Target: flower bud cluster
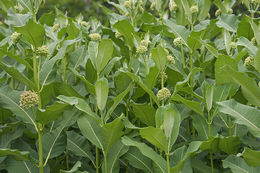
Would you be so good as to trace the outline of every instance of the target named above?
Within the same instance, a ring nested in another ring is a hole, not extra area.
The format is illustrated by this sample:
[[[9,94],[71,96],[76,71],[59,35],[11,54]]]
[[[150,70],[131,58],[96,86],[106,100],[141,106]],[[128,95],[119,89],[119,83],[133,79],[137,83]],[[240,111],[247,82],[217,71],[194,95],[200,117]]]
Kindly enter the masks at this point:
[[[88,25],[89,24],[85,21],[81,21],[80,25],[81,23],[81,26],[87,27]]]
[[[28,91],[24,91],[20,96],[20,106],[26,108],[30,108],[38,104],[39,102],[37,93],[30,90]]]
[[[216,10],[215,15],[215,16],[219,16],[221,14],[221,10],[220,9]]]
[[[139,43],[141,44],[137,47],[137,51],[135,51],[139,54],[143,54],[146,53],[147,49],[149,45],[150,41],[147,40],[143,40]]]
[[[124,2],[124,7],[127,8],[131,9],[133,4],[132,1],[133,0],[128,0]]]
[[[257,44],[256,37],[253,37],[251,40],[251,41],[255,46]]]
[[[175,38],[173,42],[176,47],[180,47],[182,44],[182,38],[180,37],[176,37],[178,38]]]
[[[254,59],[252,57],[248,56],[245,60],[244,62],[244,66],[249,67],[247,66],[252,66],[254,63]]]
[[[14,32],[11,36],[11,41],[12,39],[13,44],[15,44],[19,41],[21,37],[21,33]]]
[[[197,5],[193,5],[195,6],[190,7],[190,10],[191,14],[198,13],[199,10]]]
[[[229,8],[227,12],[229,13],[227,14],[232,14],[233,13],[233,9],[231,8],[230,9]]]
[[[164,82],[167,81],[168,77],[166,73],[164,72],[160,72],[159,77],[159,82],[161,83],[163,77],[163,80]]]
[[[101,40],[101,38],[100,34],[96,33],[92,33],[94,34],[90,34],[89,36],[92,42],[93,41],[97,41]]]
[[[52,28],[53,32],[57,32],[59,30],[60,26],[59,24],[54,24]]]
[[[170,9],[171,12],[173,12],[177,11],[178,7],[176,3],[174,2],[172,2]]]
[[[115,37],[118,38],[122,36],[121,33],[117,31],[115,34]]]
[[[163,100],[168,99],[171,95],[170,91],[166,88],[165,87],[163,88],[162,89],[158,91],[157,96],[157,97],[160,101]]]
[[[237,46],[236,42],[232,42],[231,41],[230,46],[232,49],[236,49],[237,47]]]
[[[171,64],[175,64],[175,60],[173,56],[169,55],[167,55],[167,61]]]
[[[35,53],[39,56],[48,56],[49,54],[49,50],[48,46],[44,45],[40,47],[38,47],[35,51]]]

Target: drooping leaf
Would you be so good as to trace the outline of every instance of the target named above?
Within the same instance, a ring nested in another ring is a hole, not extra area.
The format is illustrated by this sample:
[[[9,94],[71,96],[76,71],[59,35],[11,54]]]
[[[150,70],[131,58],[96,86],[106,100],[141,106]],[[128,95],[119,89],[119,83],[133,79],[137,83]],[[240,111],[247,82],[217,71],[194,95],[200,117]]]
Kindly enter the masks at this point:
[[[260,115],[260,111],[256,108],[251,107],[246,105],[241,104],[232,99],[233,100],[222,101],[224,102],[218,102],[219,107],[219,111],[229,115],[235,118],[235,122],[242,125],[245,125],[254,136],[259,137],[260,137],[260,121],[259,117]]]
[[[260,151],[258,151],[252,150],[246,147],[243,152],[242,155],[244,159],[249,166],[251,166],[255,167],[260,166]]]
[[[106,105],[107,100],[108,96],[108,90],[109,90],[108,86],[108,82],[106,78],[102,78],[95,83],[95,87],[96,99],[98,107],[100,111],[103,111]]]

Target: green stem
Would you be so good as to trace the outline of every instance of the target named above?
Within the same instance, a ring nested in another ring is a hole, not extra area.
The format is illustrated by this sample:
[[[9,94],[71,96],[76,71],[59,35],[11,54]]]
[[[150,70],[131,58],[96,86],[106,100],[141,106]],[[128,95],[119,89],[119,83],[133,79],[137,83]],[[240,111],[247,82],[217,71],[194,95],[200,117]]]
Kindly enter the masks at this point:
[[[187,133],[190,137],[191,132],[190,134],[190,121],[188,117],[187,122]]]
[[[105,125],[104,124],[104,117],[102,109],[101,111],[101,126]]]
[[[103,152],[104,156],[104,160],[105,168],[105,173],[108,173],[107,164],[107,156],[106,152]]]
[[[183,46],[181,43],[181,48],[182,60],[183,68],[186,68],[185,61],[184,53]]]
[[[229,132],[229,136],[232,136],[232,123],[231,116],[228,116],[229,126],[228,124]]]
[[[69,169],[69,154],[67,149],[66,154],[66,167],[68,171]]]
[[[96,165],[95,163],[96,167],[95,165],[96,169],[96,173],[99,173],[99,150],[97,146],[96,148]]]
[[[167,163],[168,173],[170,173],[170,167],[169,154],[166,154]]]
[[[209,133],[209,137],[211,137],[211,121],[210,112],[208,112],[208,127]]]
[[[39,173],[44,173],[43,166],[44,168],[43,163],[43,150],[42,137],[42,133],[41,128],[37,128],[40,129],[38,131],[38,135],[39,149]]]
[[[212,152],[210,152],[210,156],[211,166],[212,173],[214,173],[214,169],[213,158]]]
[[[146,76],[149,74],[149,71],[147,63],[146,56],[143,56],[144,62],[145,62]]]
[[[190,71],[194,70],[193,69],[193,65],[192,52],[190,52]],[[191,87],[193,87],[193,79],[192,74],[190,80]]]
[[[42,108],[41,99],[40,90],[40,86],[38,78],[38,67],[37,58],[35,54],[33,57],[33,70],[34,80],[38,94],[38,101],[39,99],[38,107],[41,108]]]

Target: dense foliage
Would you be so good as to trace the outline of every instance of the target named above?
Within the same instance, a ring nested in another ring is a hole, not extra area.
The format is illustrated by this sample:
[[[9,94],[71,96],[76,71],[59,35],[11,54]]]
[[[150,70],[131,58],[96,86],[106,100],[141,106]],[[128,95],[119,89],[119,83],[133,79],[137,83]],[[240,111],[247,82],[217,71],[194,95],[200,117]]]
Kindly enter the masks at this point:
[[[17,173],[50,173],[120,173],[180,173],[207,173],[211,172],[238,173],[260,173],[260,35],[259,0],[213,0],[123,0],[93,3],[96,9],[93,16],[103,16],[102,22],[93,17],[88,18],[80,13],[80,7],[76,17],[70,17],[64,12],[41,0],[0,0],[3,20],[0,26],[0,172]]]

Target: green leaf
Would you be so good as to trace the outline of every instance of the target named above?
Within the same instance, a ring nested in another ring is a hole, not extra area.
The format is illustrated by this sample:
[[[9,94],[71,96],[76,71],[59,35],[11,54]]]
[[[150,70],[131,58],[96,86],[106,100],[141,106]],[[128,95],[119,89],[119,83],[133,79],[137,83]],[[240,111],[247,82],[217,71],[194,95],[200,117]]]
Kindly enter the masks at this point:
[[[36,121],[41,123],[43,124],[47,124],[59,118],[65,110],[69,108],[69,105],[66,103],[59,102],[55,102],[55,103],[51,105],[46,107],[46,109],[38,109],[37,112],[36,117]]]
[[[252,150],[246,147],[243,152],[242,155],[244,159],[249,166],[251,166],[255,167],[260,166],[260,151],[258,151]]]
[[[66,148],[67,142],[67,138],[66,134],[63,130],[68,126],[69,126],[73,117],[77,115],[77,111],[73,110],[72,111],[68,111],[64,113],[63,118],[58,127],[55,129],[47,133],[46,133],[42,136],[43,144],[43,157],[47,159],[46,160],[57,157],[58,156],[62,154]]]
[[[107,100],[108,96],[109,87],[108,86],[108,82],[106,78],[102,78],[100,79],[95,83],[95,87],[96,99],[98,107],[100,111],[103,111],[106,105]]]
[[[231,36],[229,32],[230,31],[228,31],[224,29],[224,38],[226,50],[228,55],[230,55],[231,45],[230,46],[231,42]]]
[[[32,14],[34,14],[34,12],[33,1],[29,0],[18,0],[18,2],[24,9],[28,11]]]
[[[124,145],[121,141],[119,141],[113,145],[109,150],[107,154],[107,171],[110,173],[116,173],[120,171],[120,169],[119,158],[123,155],[128,151],[128,147]],[[103,161],[102,168],[102,172],[105,172],[105,166]]]
[[[228,66],[226,66],[223,71],[224,71],[224,73],[231,77],[234,82],[241,86],[244,97],[250,102],[248,103],[254,104],[252,105],[260,106],[260,89],[257,85],[254,79],[249,77],[244,73],[240,72],[238,72],[234,70]]]
[[[214,84],[209,85],[206,89],[206,93],[205,98],[208,112],[211,110],[213,102],[214,88]]]
[[[32,124],[37,130],[37,126],[35,120],[34,120],[32,115],[31,115],[25,110],[21,107],[20,108],[19,103],[20,95],[23,93],[20,91],[12,90],[10,87],[6,86],[1,88],[0,89],[0,106],[3,108],[8,109],[14,113],[17,116],[22,119],[25,123],[29,123]]]
[[[181,102],[185,105],[192,110],[196,112],[202,116],[204,116],[204,111],[200,103],[195,101],[191,100],[184,99],[184,98],[177,94],[173,96],[172,99],[173,101],[177,101]]]
[[[53,12],[48,12],[50,13],[45,13],[40,17],[39,21],[42,25],[46,24],[48,26],[52,26],[53,25],[55,20],[55,16]]]
[[[102,137],[104,145],[104,152],[107,153],[112,146],[118,141],[123,134],[123,131],[122,131],[124,127],[120,116],[119,118],[117,118],[111,122],[106,124],[102,126]]]
[[[125,145],[129,146],[133,146],[138,148],[143,155],[151,159],[155,164],[158,168],[158,173],[167,173],[167,168],[166,161],[158,154],[151,148],[146,145],[145,143],[141,143],[133,140],[126,136],[124,136],[123,138],[122,136],[122,141]]]
[[[236,154],[238,150],[241,146],[240,140],[239,137],[235,136],[231,136],[227,137],[221,137],[219,140],[219,149],[224,152],[228,154]]]
[[[104,149],[104,143],[102,137],[102,129],[97,121],[96,121],[92,118],[91,117],[82,115],[82,116],[79,117],[77,122],[80,130],[84,137],[88,139],[91,143],[99,148]]]
[[[187,148],[185,155],[184,152],[186,151],[183,151],[183,147],[180,148],[174,151],[176,152],[173,153],[174,157],[174,158],[179,157],[181,157],[179,162],[175,166],[171,168],[171,173],[178,173],[182,170],[186,160],[192,155],[200,148],[201,144],[201,142],[199,141],[192,141],[189,145],[188,150]],[[180,152],[177,151],[179,150]],[[185,148],[186,150],[186,147]]]
[[[112,57],[114,47],[113,44],[112,40],[108,39],[103,39],[99,44],[98,48],[98,52],[96,62],[96,68],[99,75],[100,73],[104,68]]]
[[[9,9],[8,11],[7,20],[6,19],[5,23],[11,26],[18,27],[20,27],[26,25],[27,21],[29,20],[31,16],[28,14],[19,14],[14,12],[13,9]]]
[[[162,129],[153,127],[151,126],[145,128],[140,130],[140,135],[145,139],[155,146],[164,151],[168,153],[167,145],[168,143],[167,138],[164,133]]]
[[[148,93],[156,104],[159,105],[159,102],[157,98],[151,89],[150,89],[145,85],[140,77],[133,73],[125,71],[122,71],[125,73],[137,83],[142,89]]]
[[[160,46],[156,46],[158,47],[152,49],[151,52],[151,56],[156,65],[159,70],[159,71],[163,71],[165,68],[167,61],[167,57],[166,59],[167,54],[165,50]]]
[[[172,147],[177,139],[177,138],[179,134],[179,130],[181,122],[181,117],[176,107],[172,108],[171,105],[164,111],[163,124],[163,126],[164,132],[168,142],[167,146],[167,150],[166,150],[169,154],[171,151]]]
[[[114,103],[113,104],[107,112],[105,117],[105,121],[107,121],[110,117],[111,115],[118,105],[129,92],[133,87],[133,86],[131,83],[126,90],[125,90],[113,99]]]
[[[192,16],[190,11],[189,2],[186,0],[182,0],[181,2],[184,10],[185,12],[185,14],[190,24],[192,24]]]
[[[24,26],[15,28],[16,31],[22,34],[27,41],[32,44],[35,48],[40,47],[43,43],[45,36],[45,30],[43,26],[32,21],[33,20],[28,20],[30,21]]]
[[[258,50],[254,58],[254,65],[257,71],[260,73],[260,48],[258,48]]]
[[[229,115],[235,118],[235,122],[242,125],[245,125],[254,136],[259,137],[260,137],[260,121],[259,117],[260,115],[260,111],[256,108],[251,107],[246,105],[241,104],[232,99],[232,100],[225,101],[221,102],[218,102],[219,107],[219,111]]]
[[[217,24],[216,25],[220,28],[224,28],[228,31],[232,32],[236,32],[238,27],[238,22],[239,22],[236,15],[230,14],[224,14],[219,17],[219,21],[215,23]]]
[[[249,167],[242,158],[232,155],[228,156],[224,161],[223,159],[223,167],[225,168],[229,168],[231,169],[233,173],[256,173],[260,172],[260,167],[255,168],[253,167]]]
[[[0,63],[0,68],[2,69],[14,78],[20,82],[21,82],[28,86],[29,88],[34,89],[35,89],[35,87],[34,83],[23,74],[20,72],[15,68],[11,66],[5,64],[1,62]]]
[[[148,126],[154,126],[155,124],[155,109],[146,103],[144,104],[140,104],[132,102],[131,101],[131,106],[133,109],[134,114],[138,119],[139,117],[140,121]]]
[[[130,24],[128,20],[123,20],[119,21],[112,26],[117,29],[119,33],[121,33],[124,37],[128,45],[133,48],[134,46],[134,29],[132,25]]]
[[[248,50],[251,55],[255,56],[257,52],[257,47],[253,45],[253,43],[246,38],[244,37],[240,37],[237,42],[236,44],[242,46],[243,46]]]
[[[217,137],[210,136],[207,140],[202,142],[200,146],[200,149],[203,151],[210,151],[214,153],[215,153],[217,152],[219,148],[218,149],[219,142],[219,138]]]
[[[198,39],[199,42],[207,48],[210,52],[211,53],[216,57],[220,56],[219,55],[218,50],[212,46],[201,39]]]
[[[66,149],[74,154],[74,155],[87,158],[91,160],[92,164],[95,165],[95,159],[91,151],[91,147],[89,143],[86,139],[86,138],[73,131],[67,131],[67,145]]]
[[[74,97],[69,97],[61,95],[56,98],[62,101],[71,105],[73,105],[79,110],[85,113],[89,116],[93,118],[98,122],[100,121],[100,117],[93,112],[92,111],[87,102],[80,98]]]
[[[78,171],[81,166],[82,165],[80,161],[77,161],[71,169],[72,170],[66,171],[64,170],[60,170],[60,173],[73,173],[77,171],[78,173]]]
[[[20,151],[16,149],[0,148],[0,157],[11,155],[17,160],[19,161],[30,160],[30,153],[27,151]]]
[[[198,20],[202,21],[203,20],[207,17],[211,6],[211,0],[202,0],[198,2],[199,10]]]
[[[149,158],[145,156],[140,152],[139,151],[138,149],[134,147],[130,147],[130,148],[126,154],[125,153],[124,157],[130,164],[131,165],[136,168],[139,169],[141,169],[145,171],[146,172],[150,173],[154,173],[153,169],[152,168],[152,162]]]

